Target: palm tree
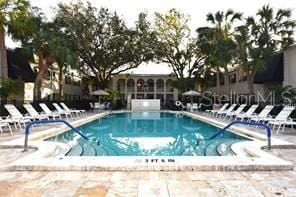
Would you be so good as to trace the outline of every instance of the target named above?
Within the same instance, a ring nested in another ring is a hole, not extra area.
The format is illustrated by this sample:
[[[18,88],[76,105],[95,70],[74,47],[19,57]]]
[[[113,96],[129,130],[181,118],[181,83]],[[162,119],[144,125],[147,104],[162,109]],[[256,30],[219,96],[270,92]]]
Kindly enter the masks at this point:
[[[73,47],[71,50],[70,44],[68,39],[65,35],[59,34],[57,38],[58,38],[55,46],[54,45],[55,50],[53,51],[55,59],[58,65],[59,69],[59,100],[63,100],[64,98],[64,79],[63,75],[70,67],[74,68],[78,66],[79,62],[79,59],[77,54],[73,49]]]
[[[22,30],[22,19],[27,16],[29,5],[28,1],[24,0],[1,0],[0,3],[0,66],[1,64],[0,71],[0,79],[2,79],[7,78],[8,72],[7,62],[7,58],[5,42],[5,27],[7,27],[9,32],[13,37],[14,33],[19,33],[24,30]]]
[[[220,96],[220,68],[217,62],[218,62],[216,53],[217,51],[217,47],[216,41],[214,35],[214,30],[211,28],[206,27],[202,27],[197,29],[198,37],[197,45],[200,52],[204,57],[204,65],[216,70],[216,95],[219,96]]]
[[[291,10],[287,9],[280,9],[275,12],[272,8],[267,5],[262,7],[256,14],[256,18],[252,17],[245,18],[245,24],[236,28],[235,40],[239,49],[237,58],[241,66],[246,73],[247,77],[248,85],[248,91],[249,95],[254,95],[254,78],[256,73],[264,70],[265,64],[268,59],[274,54],[278,51],[282,50],[294,43],[293,35],[296,24],[295,20],[291,20]]]
[[[228,68],[229,64],[233,61],[236,54],[236,45],[233,40],[233,30],[232,26],[235,21],[240,20],[241,20],[242,14],[241,14],[230,9],[225,12],[221,11],[219,11],[214,14],[211,13],[207,14],[207,21],[211,23],[214,26],[212,27],[214,34],[214,38],[216,41],[216,47],[217,73],[218,71],[217,77],[219,73],[218,69],[222,68],[224,70],[225,74],[225,84],[227,91],[228,96],[230,92],[229,87],[229,73]]]
[[[27,29],[21,33],[14,35],[17,39],[21,40],[22,44],[23,50],[31,54],[36,54],[38,61],[38,73],[35,80],[33,92],[34,96],[34,100],[37,101],[41,99],[41,90],[44,79],[49,66],[55,62],[55,55],[53,52],[56,50],[55,45],[57,39],[55,36],[55,31],[53,27],[52,23],[46,22],[44,15],[38,8],[32,8],[30,17],[23,21],[23,26]]]

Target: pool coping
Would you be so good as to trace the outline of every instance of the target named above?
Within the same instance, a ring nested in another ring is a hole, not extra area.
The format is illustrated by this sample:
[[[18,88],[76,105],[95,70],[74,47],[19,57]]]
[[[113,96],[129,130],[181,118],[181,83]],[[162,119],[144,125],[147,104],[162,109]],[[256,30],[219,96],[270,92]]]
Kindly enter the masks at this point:
[[[119,170],[123,171],[164,170],[164,171],[177,170],[293,170],[293,163],[279,158],[269,153],[262,150],[266,145],[266,136],[264,135],[239,126],[233,126],[231,132],[241,135],[253,136],[254,141],[250,141],[240,142],[233,145],[232,150],[238,155],[232,156],[143,156],[102,156],[98,157],[84,156],[64,156],[66,151],[69,147],[63,143],[44,141],[43,140],[62,133],[69,130],[66,126],[62,126],[49,129],[30,135],[29,140],[30,147],[38,149],[37,151],[15,161],[7,165],[0,166],[1,170],[66,170],[101,170],[108,171]],[[176,113],[189,116],[193,118],[221,128],[228,124],[211,118],[188,112],[178,111],[161,110],[161,112],[167,112]],[[77,127],[112,113],[131,112],[130,110],[122,110],[111,112],[105,112],[74,121],[71,124]],[[294,146],[294,144],[272,137],[272,147],[287,147]],[[19,147],[24,143],[22,138],[2,143],[0,146],[13,147]]]

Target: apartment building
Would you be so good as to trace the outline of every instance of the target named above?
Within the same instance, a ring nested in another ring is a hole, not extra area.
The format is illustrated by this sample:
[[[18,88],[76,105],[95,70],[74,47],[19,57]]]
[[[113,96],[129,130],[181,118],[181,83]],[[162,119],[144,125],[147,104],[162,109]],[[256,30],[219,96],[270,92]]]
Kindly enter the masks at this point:
[[[174,101],[178,99],[178,90],[173,87],[173,81],[177,79],[172,75],[164,74],[119,74],[121,75],[114,76],[111,83],[111,87],[121,92],[121,99],[127,102],[128,98],[133,99],[159,99],[163,102]]]
[[[254,86],[255,100],[259,101],[258,100],[260,94],[261,96],[268,95],[271,89],[277,85],[287,86],[288,85],[296,87],[296,76],[295,78],[296,70],[296,45],[290,47],[286,50],[275,55],[266,63],[264,70],[258,72],[255,76],[254,82]],[[230,90],[233,94],[240,95],[248,95],[248,87],[246,75],[244,72],[243,74],[237,66],[229,72]],[[220,83],[221,95],[227,95],[227,90],[225,84],[225,75],[221,73],[221,79]],[[216,80],[214,75],[210,86],[207,90],[214,92],[216,91]]]
[[[37,64],[29,63],[29,59],[22,55],[18,48],[14,50],[10,49],[7,50],[8,66],[8,77],[15,80],[19,81],[21,87],[21,91],[17,92],[14,96],[14,99],[21,102],[26,101],[33,101],[33,93],[34,83],[36,76],[37,71],[38,73],[38,68]],[[46,74],[45,79],[42,86],[41,93],[42,99],[50,100],[54,100],[58,98],[59,88],[59,70],[57,65],[53,64],[48,70]],[[65,99],[72,100],[80,100],[82,97],[82,93],[83,87],[82,80],[76,70],[71,70],[64,75],[64,89]]]

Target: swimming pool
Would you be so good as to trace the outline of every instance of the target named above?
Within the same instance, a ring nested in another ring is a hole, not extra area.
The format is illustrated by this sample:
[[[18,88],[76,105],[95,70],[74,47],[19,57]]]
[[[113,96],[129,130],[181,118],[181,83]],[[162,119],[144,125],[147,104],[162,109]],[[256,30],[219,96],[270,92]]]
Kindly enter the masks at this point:
[[[219,128],[192,118],[179,113],[159,112],[125,112],[123,113],[113,113],[79,127],[77,128],[90,139],[88,140],[83,139],[76,133],[71,130],[46,140],[66,143],[70,146],[66,156],[214,156],[235,155],[231,149],[231,145],[238,142],[248,140],[248,139],[230,132],[220,132]]]

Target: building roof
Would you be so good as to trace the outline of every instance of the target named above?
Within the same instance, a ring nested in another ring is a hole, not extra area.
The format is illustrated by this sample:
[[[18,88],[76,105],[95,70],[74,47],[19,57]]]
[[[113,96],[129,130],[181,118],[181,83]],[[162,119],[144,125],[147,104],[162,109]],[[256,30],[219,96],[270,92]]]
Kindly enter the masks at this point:
[[[281,52],[271,57],[270,59],[266,64],[264,70],[258,72],[255,76],[254,83],[259,84],[269,82],[279,82],[283,81],[283,53]]]
[[[126,73],[122,73],[117,76],[122,76],[137,77],[172,77],[175,75],[173,74],[142,74]]]
[[[21,54],[19,49],[15,49],[15,50],[8,49],[7,52],[8,73],[8,77],[15,80],[20,80],[26,82],[34,82],[36,76],[35,75],[29,63],[29,58],[28,58]]]

